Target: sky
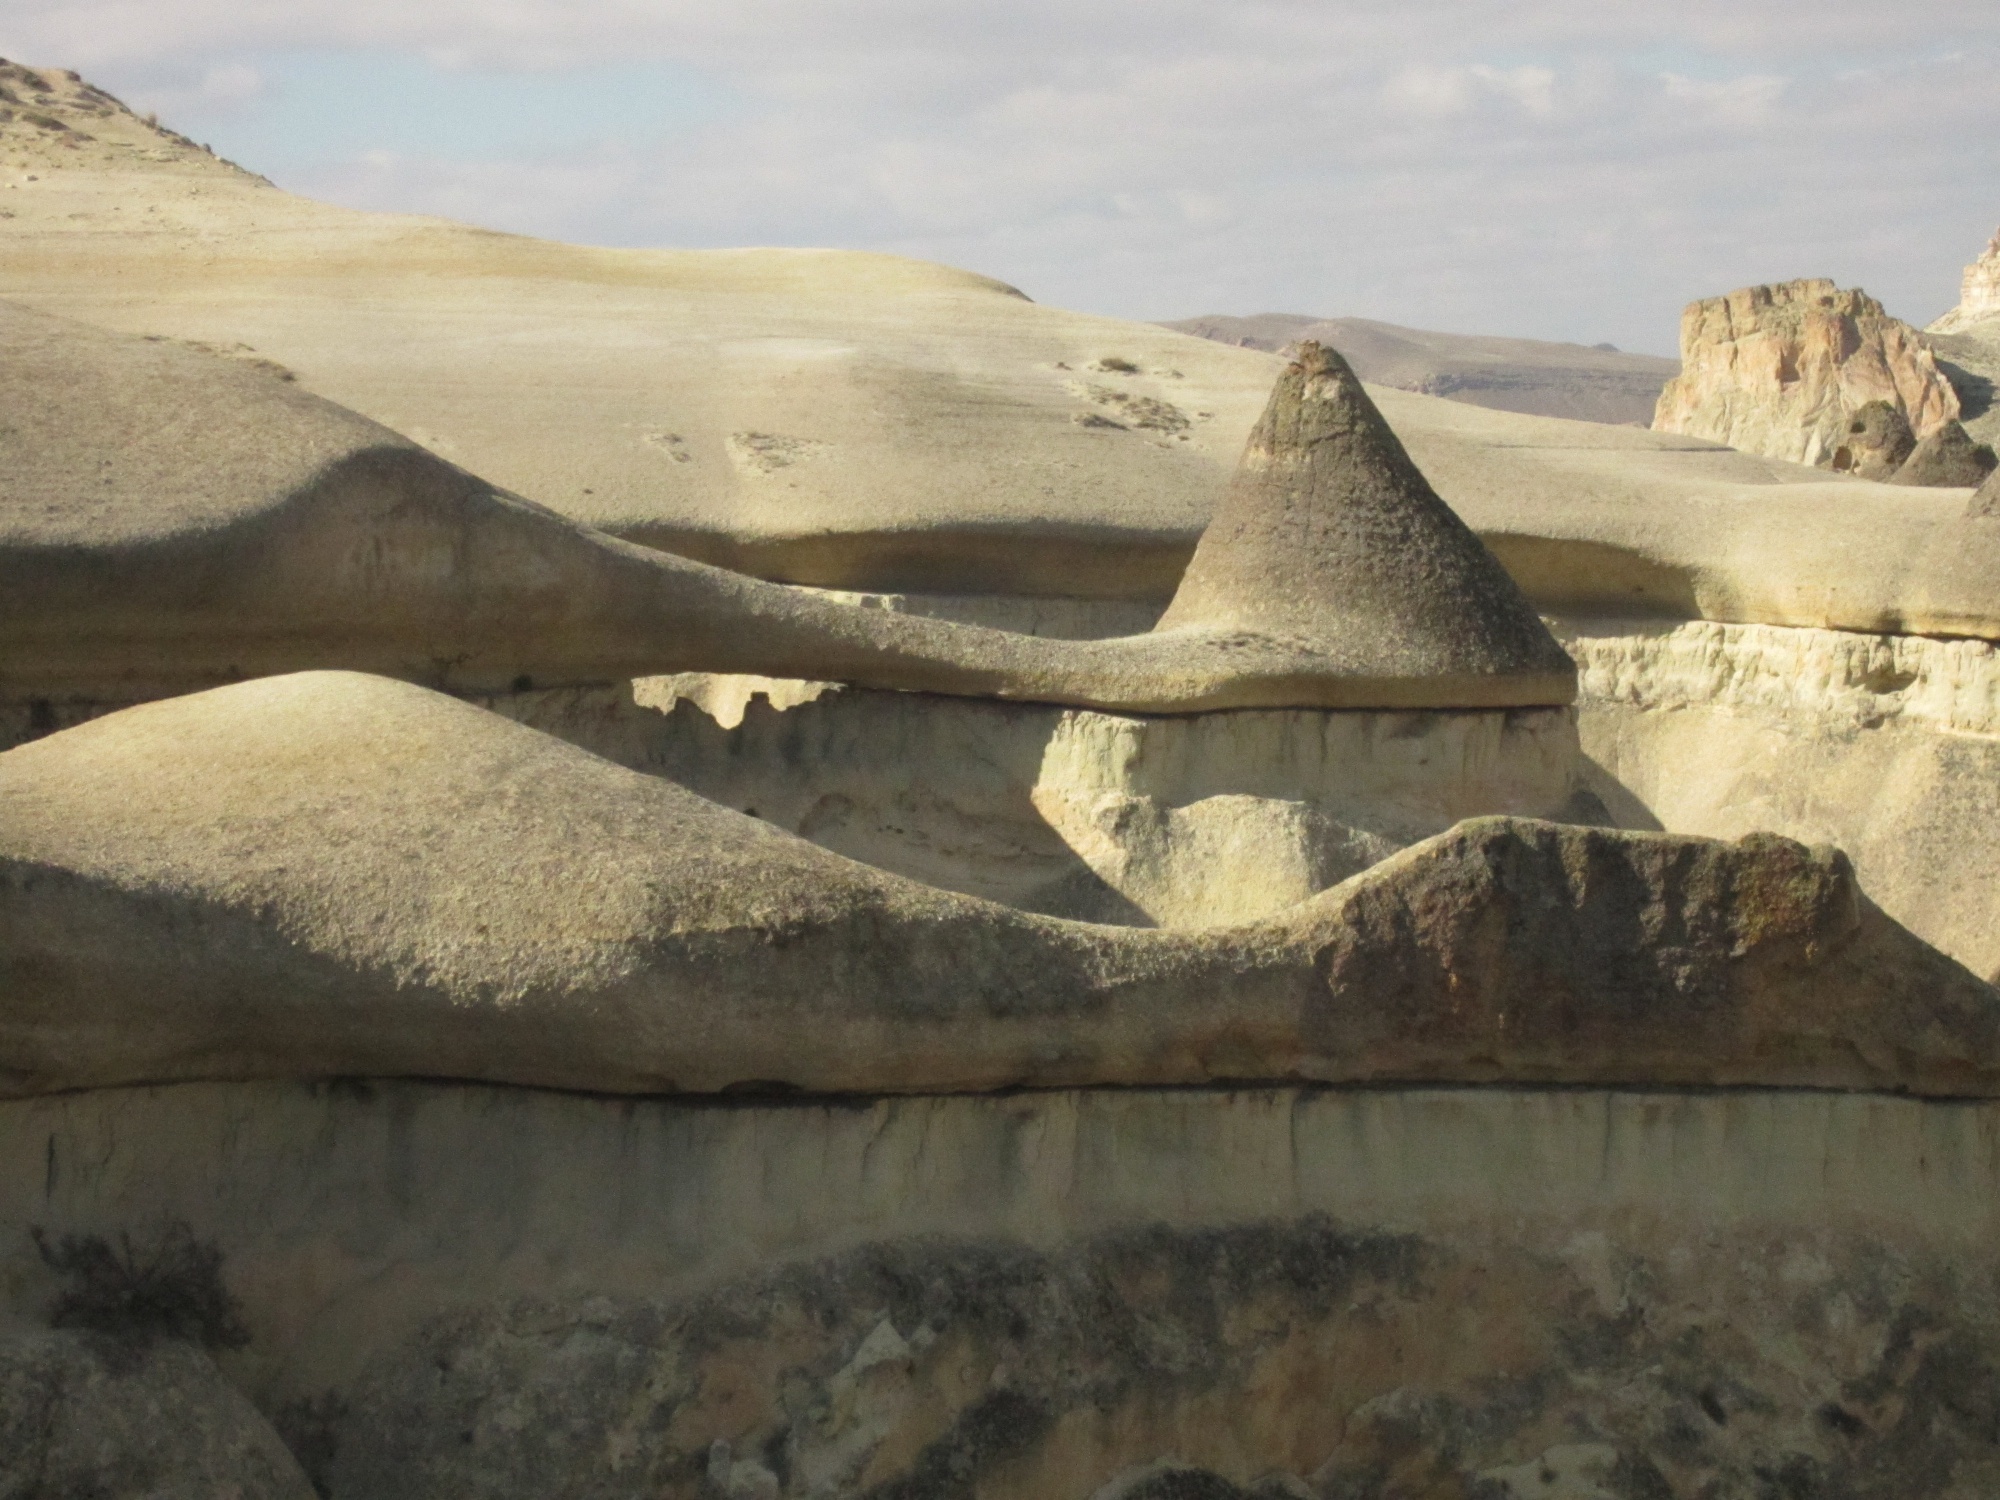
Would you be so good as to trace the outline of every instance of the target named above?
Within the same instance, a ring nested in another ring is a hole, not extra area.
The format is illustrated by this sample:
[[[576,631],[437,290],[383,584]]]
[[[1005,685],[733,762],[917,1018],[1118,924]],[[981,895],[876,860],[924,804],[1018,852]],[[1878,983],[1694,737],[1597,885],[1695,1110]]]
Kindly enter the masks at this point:
[[[1816,274],[1868,289],[1899,316],[1923,324],[1956,302],[1960,271],[2000,225],[2000,0],[1539,0],[1372,3],[1288,0],[0,0],[0,56],[71,69],[285,188],[343,205],[430,213],[565,240],[624,246],[816,245],[876,249],[943,261],[1007,280],[1041,302],[1140,319],[1275,311],[1369,317],[1426,329],[1564,339],[1670,355],[1685,302],[1747,284]]]

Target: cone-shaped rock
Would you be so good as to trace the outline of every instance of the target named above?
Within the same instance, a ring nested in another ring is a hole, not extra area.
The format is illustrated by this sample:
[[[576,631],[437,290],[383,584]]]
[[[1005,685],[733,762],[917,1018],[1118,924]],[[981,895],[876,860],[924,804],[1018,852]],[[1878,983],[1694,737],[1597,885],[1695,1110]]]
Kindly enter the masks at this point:
[[[1157,629],[1235,630],[1306,644],[1346,663],[1354,674],[1383,680],[1385,705],[1450,707],[1569,702],[1574,695],[1574,667],[1500,563],[1427,483],[1340,354],[1307,341],[1283,374],[1247,444],[1240,466]]]
[[[1917,444],[1890,482],[1902,485],[1930,487],[1978,487],[1997,469],[1994,450],[1975,441],[1957,420],[1951,420]]]

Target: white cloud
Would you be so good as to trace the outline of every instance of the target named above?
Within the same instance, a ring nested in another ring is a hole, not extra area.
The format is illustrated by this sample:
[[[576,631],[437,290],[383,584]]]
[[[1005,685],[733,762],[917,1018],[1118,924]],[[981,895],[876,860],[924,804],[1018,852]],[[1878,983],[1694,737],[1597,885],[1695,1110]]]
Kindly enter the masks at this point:
[[[879,247],[971,265],[1065,304],[1141,316],[1285,309],[1668,349],[1683,300],[1754,280],[1817,273],[1867,285],[1909,317],[1929,318],[1953,300],[1958,270],[2000,220],[2000,9],[1989,0],[1914,0],[1893,17],[1859,0],[1688,0],[1671,8],[1637,0],[1409,0],[1395,8],[1323,0],[747,0],[147,0],[0,0],[0,53],[77,68],[288,186],[357,204],[444,213],[531,232],[619,243],[821,243]],[[375,73],[370,107],[298,115],[297,58],[337,56]],[[650,68],[693,89],[685,109],[654,108]],[[434,96],[432,117],[377,107],[389,91]],[[414,87],[423,67],[451,87]]]

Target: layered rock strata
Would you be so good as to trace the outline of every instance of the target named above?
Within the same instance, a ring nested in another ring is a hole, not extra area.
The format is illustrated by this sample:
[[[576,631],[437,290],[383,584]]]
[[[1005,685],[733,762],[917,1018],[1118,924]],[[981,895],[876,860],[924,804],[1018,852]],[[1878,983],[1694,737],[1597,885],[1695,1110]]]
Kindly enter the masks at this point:
[[[757,1084],[839,1092],[1201,1082],[1224,1078],[1787,1084],[1977,1094],[2000,1090],[2000,996],[1863,900],[1842,857],[1770,838],[1729,845],[1504,819],[1471,820],[1261,924],[1196,933],[1138,931],[1060,922],[928,888],[848,861],[754,819],[439,694],[359,674],[299,674],[130,709],[0,755],[0,1075],[14,1092],[204,1077],[440,1076],[619,1092],[715,1092]]]
[[[1559,630],[1581,673],[1580,736],[1587,756],[1603,773],[1592,784],[1619,823],[1727,838],[1761,828],[1839,846],[1853,858],[1863,890],[1899,920],[1979,973],[2000,978],[2000,657],[1988,642],[1718,623],[1595,619],[1562,621]]]
[[[1966,266],[1963,276],[1961,298],[1957,306],[1930,326],[1931,331],[1944,334],[1959,333],[2000,318],[2000,231],[1995,236],[1980,256]]]
[[[1653,425],[1658,430],[1706,438],[1737,448],[1807,464],[1827,463],[1839,447],[1851,417],[1871,401],[1885,401],[1902,413],[1919,439],[1960,413],[1960,400],[1917,330],[1887,315],[1881,304],[1858,289],[1840,290],[1829,280],[1811,279],[1745,289],[1692,303],[1683,314],[1681,333],[1682,372],[1663,389]]]
[[[1603,809],[1586,789],[1573,716],[1563,709],[1479,713],[1260,711],[1144,717],[802,684],[752,684],[740,678],[645,679],[618,689],[552,690],[480,700],[500,713],[631,768],[656,775],[846,856],[935,886],[1050,915],[1139,926],[1208,927],[1251,921],[1296,904],[1466,817],[1494,814],[1603,821]]]
[[[887,1100],[622,1100],[425,1082],[108,1089],[0,1104],[0,1224],[110,1239],[176,1219],[213,1251],[250,1341],[221,1359],[332,1500],[541,1500],[548,1495],[979,1497],[1081,1500],[1175,1470],[1172,1496],[1547,1495],[1833,1493],[1864,1499],[1985,1492],[2000,1482],[1991,1436],[2000,1335],[1995,1106],[1820,1093],[1553,1090],[1112,1090]],[[0,1284],[29,1309],[64,1291],[20,1234],[0,1236]]]

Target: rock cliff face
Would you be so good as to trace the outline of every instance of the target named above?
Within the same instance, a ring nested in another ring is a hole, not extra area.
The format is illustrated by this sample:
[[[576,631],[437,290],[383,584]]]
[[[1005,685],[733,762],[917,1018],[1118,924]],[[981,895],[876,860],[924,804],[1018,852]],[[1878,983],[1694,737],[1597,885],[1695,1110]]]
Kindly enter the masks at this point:
[[[2000,322],[2000,232],[1997,232],[1983,253],[1965,268],[1959,305],[1930,326],[1931,332],[1951,334],[1964,331],[1976,325],[1992,321]]]
[[[1681,338],[1683,372],[1663,390],[1653,425],[1658,430],[1711,439],[1747,451],[1809,464],[1828,463],[1841,444],[1853,415],[1870,402],[1886,401],[1904,415],[1919,440],[1960,414],[1960,400],[1915,328],[1888,316],[1879,302],[1858,289],[1840,290],[1828,279],[1810,279],[1740,290],[1690,304],[1683,314]]]

